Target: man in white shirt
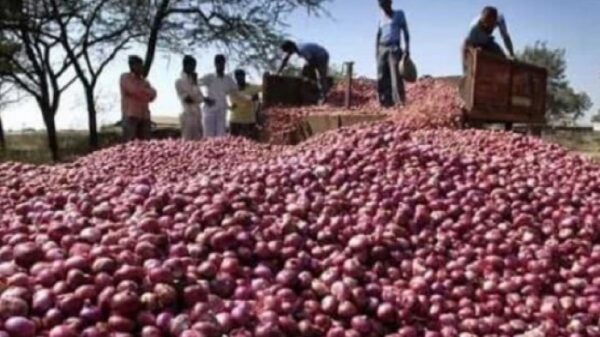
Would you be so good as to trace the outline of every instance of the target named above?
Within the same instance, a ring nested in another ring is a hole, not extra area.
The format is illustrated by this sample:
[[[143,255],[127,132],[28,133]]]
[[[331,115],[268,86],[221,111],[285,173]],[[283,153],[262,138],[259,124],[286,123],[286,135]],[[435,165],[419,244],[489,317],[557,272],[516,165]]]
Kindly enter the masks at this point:
[[[379,27],[376,42],[377,59],[378,81],[378,92],[380,104],[384,107],[389,107],[406,103],[406,98],[404,82],[399,72],[399,62],[404,55],[408,56],[410,53],[410,36],[405,15],[402,10],[393,10],[391,0],[379,0],[379,4],[382,11],[382,17],[379,23]],[[404,51],[402,48],[401,41],[402,37],[404,41]]]
[[[200,89],[198,81],[198,76],[196,72],[197,60],[190,55],[186,55],[183,60],[183,70],[180,78],[177,80],[175,85],[177,94],[181,102],[183,110],[180,116],[182,135],[183,140],[197,140],[202,138],[202,115],[200,106],[202,102],[210,104],[213,102],[210,99],[204,98]]]
[[[231,76],[225,74],[226,57],[220,54],[215,57],[215,63],[216,73],[204,76],[199,82],[201,86],[205,87],[206,91],[206,96],[209,100],[204,102],[202,109],[202,124],[205,137],[209,138],[214,137],[221,137],[226,135],[226,122],[228,106],[228,96],[237,92],[237,85]]]
[[[507,55],[505,53],[495,40],[493,35],[497,27],[499,30],[505,46],[510,56],[514,58],[514,49],[513,44],[504,16],[498,12],[497,8],[488,6],[484,8],[479,18],[476,18],[472,23],[469,33],[464,42],[463,47],[463,59],[466,60],[470,48],[478,49],[504,57]]]

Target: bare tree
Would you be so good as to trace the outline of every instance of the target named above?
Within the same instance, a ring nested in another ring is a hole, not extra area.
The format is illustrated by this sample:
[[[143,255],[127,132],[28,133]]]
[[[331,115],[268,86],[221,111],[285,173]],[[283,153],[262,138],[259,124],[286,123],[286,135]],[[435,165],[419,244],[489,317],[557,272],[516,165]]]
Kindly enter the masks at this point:
[[[3,77],[0,77],[0,114],[8,106],[17,102],[18,99],[15,93],[15,87],[10,83],[4,80]],[[5,150],[6,145],[5,134],[1,114],[0,116],[0,149]]]
[[[136,40],[146,47],[144,68],[147,75],[150,71],[158,49],[181,51],[187,48],[215,46],[229,50],[240,62],[267,63],[272,59],[274,49],[282,39],[282,30],[285,26],[285,17],[296,9],[303,9],[316,14],[323,12],[323,4],[329,0],[241,0],[235,1],[215,0],[133,0],[128,2],[136,9],[136,27],[143,37]]]
[[[59,53],[60,49],[59,31],[54,23],[50,10],[43,1],[29,0],[19,1],[19,8],[11,8],[11,15],[2,15],[0,23],[3,42],[17,47],[12,50],[0,53],[0,61],[8,66],[9,70],[2,74],[5,79],[16,86],[21,91],[34,98],[42,114],[43,120],[47,131],[48,143],[53,160],[58,160],[59,154],[55,117],[59,107],[62,95],[76,80],[76,76],[71,76],[68,72],[72,62]]]
[[[83,88],[88,113],[89,141],[92,148],[98,148],[97,104],[95,92],[100,78],[109,63],[117,56],[120,51],[124,50],[133,39],[141,35],[134,31],[130,13],[135,13],[136,6],[123,6],[123,0],[41,0],[47,2],[50,6],[59,29],[59,40]]]

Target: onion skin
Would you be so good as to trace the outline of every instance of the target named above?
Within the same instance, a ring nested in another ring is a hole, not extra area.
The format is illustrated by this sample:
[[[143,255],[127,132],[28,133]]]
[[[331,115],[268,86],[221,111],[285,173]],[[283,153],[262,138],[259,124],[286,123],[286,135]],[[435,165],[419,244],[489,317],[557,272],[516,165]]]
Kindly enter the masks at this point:
[[[34,337],[36,332],[36,327],[34,323],[30,320],[24,317],[19,317],[17,316],[9,318],[4,324],[4,327],[11,337]]]
[[[76,337],[79,335],[76,330],[71,327],[67,326],[56,326],[50,330],[49,337]]]
[[[18,316],[27,316],[29,309],[27,302],[22,299],[18,297],[10,296],[4,296],[0,298],[0,317],[7,319],[11,317]]]
[[[121,315],[128,317],[135,315],[138,313],[142,305],[140,301],[139,296],[132,292],[124,291],[125,292],[120,292],[114,295],[111,301],[111,307],[112,311]]]

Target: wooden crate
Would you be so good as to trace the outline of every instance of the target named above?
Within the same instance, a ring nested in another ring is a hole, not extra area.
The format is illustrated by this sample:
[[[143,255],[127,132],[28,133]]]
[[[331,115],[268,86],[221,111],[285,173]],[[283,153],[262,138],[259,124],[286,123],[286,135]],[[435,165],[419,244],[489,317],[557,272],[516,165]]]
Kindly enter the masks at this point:
[[[466,105],[466,119],[471,121],[492,122],[509,122],[535,124],[545,124],[547,79],[547,73],[545,69],[528,64],[512,61],[480,51],[472,51],[468,61],[468,68],[465,80],[464,94]]]
[[[302,93],[304,82],[301,78],[279,76],[266,74],[263,78],[263,101],[264,107],[277,106],[281,105],[284,106],[301,106],[303,101]]]
[[[315,81],[298,77],[282,76],[265,74],[263,78],[263,103],[265,107],[278,106],[300,106],[317,105],[319,98],[319,91]],[[328,79],[332,82],[332,78]]]

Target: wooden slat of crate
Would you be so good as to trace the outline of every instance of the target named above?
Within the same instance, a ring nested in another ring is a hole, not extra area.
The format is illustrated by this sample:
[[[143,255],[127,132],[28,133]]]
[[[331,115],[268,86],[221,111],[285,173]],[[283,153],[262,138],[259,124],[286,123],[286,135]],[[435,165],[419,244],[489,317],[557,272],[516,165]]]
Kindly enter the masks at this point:
[[[497,122],[544,123],[547,73],[545,69],[522,63],[509,60],[481,52],[475,52],[470,56],[465,89],[466,96],[467,118],[473,120]]]
[[[366,115],[354,114],[352,115],[342,115],[340,116],[341,122],[341,127],[345,127],[350,126],[361,123],[380,121],[390,116],[384,114],[378,115]]]
[[[270,75],[265,75],[263,79],[263,99],[265,107],[279,105],[297,106],[302,104],[303,96],[302,98],[303,80],[299,78]]]
[[[304,120],[309,126],[312,134],[319,134],[331,130],[336,129],[340,127],[339,119],[339,115],[312,115],[310,116],[305,116]]]
[[[511,112],[517,114],[528,114],[531,122],[540,123],[545,123],[546,102],[547,88],[547,72],[543,69],[529,65],[514,62],[512,72],[513,76],[511,102]]]

